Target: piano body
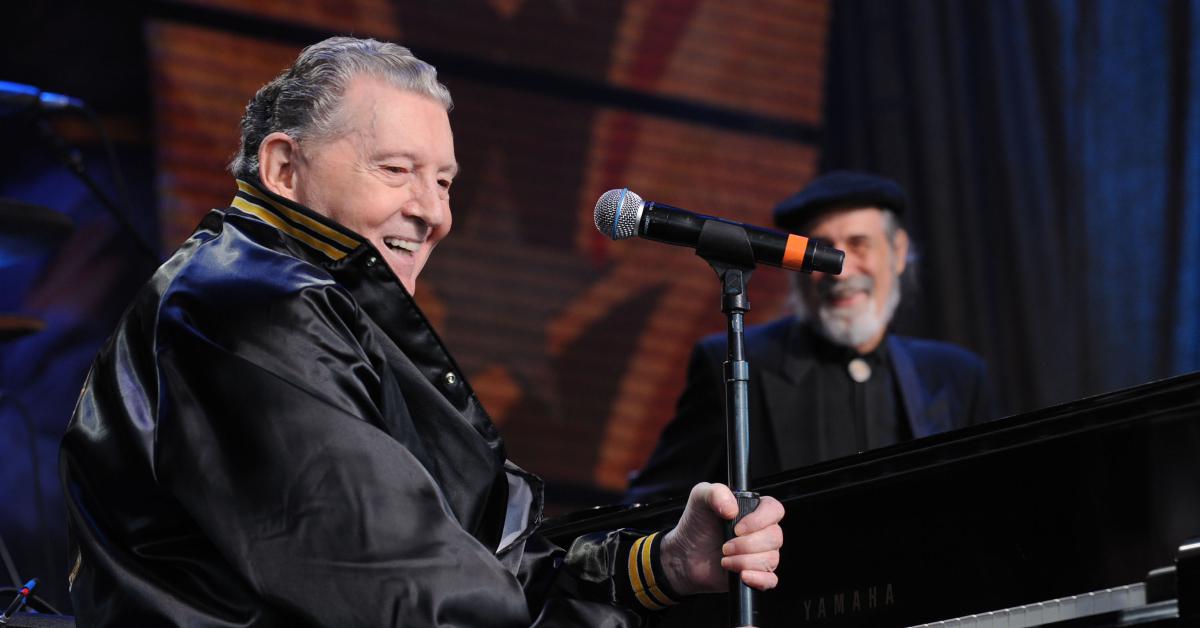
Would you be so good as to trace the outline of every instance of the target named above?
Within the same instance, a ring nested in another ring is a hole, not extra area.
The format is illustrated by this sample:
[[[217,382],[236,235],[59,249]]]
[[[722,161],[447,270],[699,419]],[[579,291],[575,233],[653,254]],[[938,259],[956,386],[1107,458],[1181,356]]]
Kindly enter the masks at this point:
[[[999,626],[1042,625],[1087,612],[1097,618],[1062,625],[1126,625],[1125,615],[1171,622],[1179,610],[1150,613],[1142,583],[1150,570],[1174,564],[1179,548],[1200,534],[1200,374],[1191,374],[1082,400],[763,478],[756,489],[781,500],[787,509],[779,588],[758,596],[758,626],[910,626],[962,617],[944,625]],[[543,531],[560,544],[588,531],[626,527],[662,528],[672,525],[683,508],[682,497],[648,505],[600,508],[547,521]],[[696,596],[668,611],[664,626],[728,626],[725,595]],[[1194,579],[1178,585],[1194,592]],[[1136,610],[1115,612],[1118,603]],[[1196,577],[1193,559],[1187,576]]]

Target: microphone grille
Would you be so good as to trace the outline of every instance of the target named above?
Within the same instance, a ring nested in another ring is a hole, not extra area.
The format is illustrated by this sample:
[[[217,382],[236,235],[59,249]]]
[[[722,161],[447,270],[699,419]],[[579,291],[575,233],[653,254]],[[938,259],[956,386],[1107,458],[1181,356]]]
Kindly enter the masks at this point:
[[[637,227],[644,204],[643,199],[637,194],[627,189],[613,189],[604,193],[597,202],[594,213],[594,219],[597,229],[603,234],[615,240],[627,238],[637,235]]]

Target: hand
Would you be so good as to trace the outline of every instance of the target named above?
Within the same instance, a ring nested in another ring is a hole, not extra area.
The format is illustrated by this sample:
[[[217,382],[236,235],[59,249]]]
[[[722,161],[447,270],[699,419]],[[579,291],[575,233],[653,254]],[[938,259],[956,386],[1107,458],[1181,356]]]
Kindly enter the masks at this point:
[[[766,590],[776,587],[779,579],[774,572],[779,563],[779,550],[783,541],[782,528],[778,525],[784,514],[783,505],[770,496],[763,496],[757,509],[739,522],[734,529],[736,538],[726,542],[724,538],[724,522],[734,520],[738,513],[737,501],[731,490],[723,484],[700,483],[693,487],[683,514],[677,526],[662,539],[661,560],[672,588],[681,595],[729,590],[726,571],[739,572],[742,582],[755,589]]]

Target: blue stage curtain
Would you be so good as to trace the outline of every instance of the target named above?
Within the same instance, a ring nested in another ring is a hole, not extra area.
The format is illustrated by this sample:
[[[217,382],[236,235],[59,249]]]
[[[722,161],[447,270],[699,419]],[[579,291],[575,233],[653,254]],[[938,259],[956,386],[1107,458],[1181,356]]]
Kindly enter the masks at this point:
[[[1200,3],[1183,1],[1059,0],[963,2],[956,0],[839,0],[833,3],[828,63],[825,137],[822,169],[856,168],[896,177],[909,191],[914,208],[907,222],[921,247],[919,285],[898,323],[898,330],[960,342],[989,360],[1002,411],[1017,412],[1200,369],[1200,57]]]

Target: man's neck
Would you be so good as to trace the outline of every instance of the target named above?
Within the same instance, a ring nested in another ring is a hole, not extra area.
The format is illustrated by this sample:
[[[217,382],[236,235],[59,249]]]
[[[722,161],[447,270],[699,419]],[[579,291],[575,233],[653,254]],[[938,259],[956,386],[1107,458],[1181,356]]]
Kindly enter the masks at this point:
[[[866,355],[875,351],[882,345],[888,333],[887,325],[869,341],[853,346],[843,344],[830,338],[818,329],[818,325],[811,320],[799,318],[799,323],[807,329],[807,333],[816,341],[827,347],[848,353],[853,352],[859,355]]]
[[[869,341],[853,347],[860,355],[865,355],[876,350],[882,343],[887,334],[887,327],[885,326],[878,334]]]

